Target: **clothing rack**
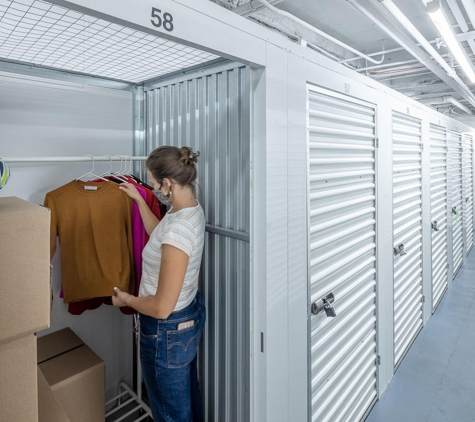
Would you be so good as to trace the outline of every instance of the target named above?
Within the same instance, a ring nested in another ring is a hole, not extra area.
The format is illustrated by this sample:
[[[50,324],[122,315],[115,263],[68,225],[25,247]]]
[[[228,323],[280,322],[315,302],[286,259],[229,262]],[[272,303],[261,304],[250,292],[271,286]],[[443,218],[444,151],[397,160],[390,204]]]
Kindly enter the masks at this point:
[[[142,162],[146,160],[147,156],[130,156],[126,155],[104,156],[98,156],[94,157],[90,155],[77,157],[0,157],[5,162],[8,164],[15,163],[32,163],[55,162],[93,162],[130,161],[137,161]],[[249,242],[250,238],[249,234],[229,229],[206,224],[206,231]]]
[[[123,161],[144,161],[148,158],[145,156],[130,156],[126,155],[104,156],[95,156],[87,155],[89,156],[71,157],[1,157],[3,161],[8,164],[15,163],[30,163],[35,162],[39,163],[46,162],[86,162]]]
[[[118,395],[105,403],[106,407],[116,401],[117,405],[104,415],[108,417],[114,414],[118,411],[135,402],[135,406],[117,419],[113,422],[119,422],[124,420],[136,412],[142,410],[144,413],[137,418],[134,422],[138,422],[152,416],[151,408],[143,401],[142,380],[142,373],[140,361],[140,343],[138,342],[136,346],[136,373],[137,393],[122,381],[118,388],[119,390]],[[3,161],[8,164],[25,163],[68,162],[108,162],[117,161],[126,162],[138,161],[142,162],[146,160],[147,156],[130,156],[126,155],[104,156],[96,156],[88,155],[77,157],[1,157]]]

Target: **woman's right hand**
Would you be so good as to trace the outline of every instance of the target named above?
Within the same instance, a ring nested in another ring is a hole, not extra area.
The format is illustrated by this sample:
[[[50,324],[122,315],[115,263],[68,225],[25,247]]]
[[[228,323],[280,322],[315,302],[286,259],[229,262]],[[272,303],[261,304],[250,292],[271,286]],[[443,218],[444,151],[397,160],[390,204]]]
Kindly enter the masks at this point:
[[[137,202],[143,199],[139,192],[133,184],[128,183],[124,183],[119,185],[119,189],[126,193],[130,198]]]

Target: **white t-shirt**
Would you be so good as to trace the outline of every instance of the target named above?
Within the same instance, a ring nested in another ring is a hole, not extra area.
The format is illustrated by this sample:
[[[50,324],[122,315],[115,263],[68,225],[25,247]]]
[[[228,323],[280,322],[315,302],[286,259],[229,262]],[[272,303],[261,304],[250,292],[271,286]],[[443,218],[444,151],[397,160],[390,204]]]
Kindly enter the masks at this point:
[[[183,285],[174,312],[183,309],[191,303],[198,291],[198,280],[204,243],[205,221],[204,212],[200,204],[194,207],[184,208],[174,213],[170,213],[173,209],[169,210],[151,234],[149,241],[142,252],[143,262],[143,269],[139,293],[140,297],[154,296],[157,290],[163,244],[168,244],[181,250],[189,256],[188,265]]]

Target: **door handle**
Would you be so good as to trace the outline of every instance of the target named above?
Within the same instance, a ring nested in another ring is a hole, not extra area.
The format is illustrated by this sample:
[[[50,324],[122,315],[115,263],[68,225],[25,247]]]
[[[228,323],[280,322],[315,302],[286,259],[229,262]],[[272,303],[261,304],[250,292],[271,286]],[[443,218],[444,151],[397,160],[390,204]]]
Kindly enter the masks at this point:
[[[439,222],[435,221],[431,223],[431,228],[435,231],[439,231],[438,224],[438,223]]]
[[[394,256],[403,256],[407,254],[407,253],[404,248],[404,246],[401,242],[401,244],[393,248],[393,252]]]
[[[320,299],[314,302],[311,306],[311,311],[313,315],[317,315],[319,313],[323,310],[325,311],[327,317],[335,317],[336,313],[332,305],[335,300],[335,295],[331,292],[324,296]]]

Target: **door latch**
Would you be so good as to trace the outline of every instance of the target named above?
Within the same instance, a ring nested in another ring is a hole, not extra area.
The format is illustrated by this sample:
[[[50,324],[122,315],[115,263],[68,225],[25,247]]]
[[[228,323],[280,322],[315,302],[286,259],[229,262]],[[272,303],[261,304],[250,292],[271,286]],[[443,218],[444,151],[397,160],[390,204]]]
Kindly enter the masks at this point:
[[[394,257],[395,256],[402,256],[407,254],[407,253],[404,248],[404,246],[401,242],[401,244],[393,248]]]
[[[336,313],[332,305],[333,304],[335,299],[334,294],[331,292],[324,296],[320,299],[314,302],[311,306],[311,311],[313,315],[317,315],[319,313],[323,310],[325,311],[327,317],[335,317]]]
[[[438,224],[438,223],[439,222],[435,221],[431,223],[431,228],[435,231],[439,231]]]

